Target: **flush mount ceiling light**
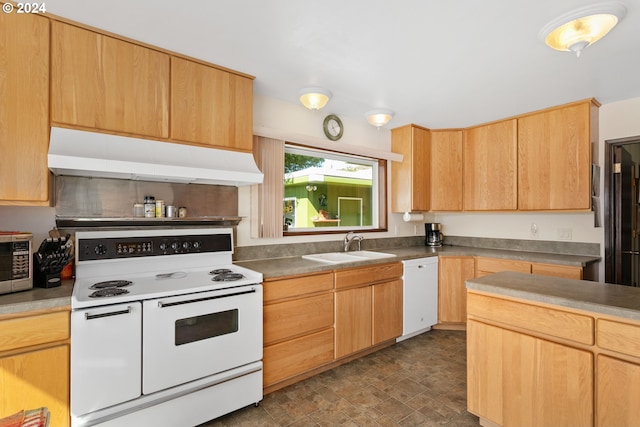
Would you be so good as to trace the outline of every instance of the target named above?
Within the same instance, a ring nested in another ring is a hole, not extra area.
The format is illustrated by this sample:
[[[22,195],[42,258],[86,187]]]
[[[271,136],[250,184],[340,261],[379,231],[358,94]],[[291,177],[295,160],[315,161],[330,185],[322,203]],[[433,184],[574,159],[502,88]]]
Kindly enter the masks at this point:
[[[369,123],[374,126],[379,127],[386,125],[394,116],[394,112],[390,110],[386,109],[378,109],[369,111],[365,114]]]
[[[307,108],[311,110],[318,110],[324,107],[330,99],[332,95],[330,91],[319,87],[308,87],[300,90],[298,94],[300,102]]]
[[[539,34],[539,38],[552,48],[558,50],[575,52],[578,57],[582,50],[605,36],[626,14],[626,8],[619,2],[608,2],[596,4],[571,11],[553,20],[543,27]]]

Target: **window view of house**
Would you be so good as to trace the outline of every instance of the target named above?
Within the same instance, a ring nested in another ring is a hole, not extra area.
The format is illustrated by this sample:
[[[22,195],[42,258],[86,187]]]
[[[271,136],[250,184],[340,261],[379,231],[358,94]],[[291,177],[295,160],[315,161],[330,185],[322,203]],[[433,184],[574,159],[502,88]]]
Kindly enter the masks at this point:
[[[361,229],[378,228],[378,167],[377,160],[326,152],[291,146],[286,146],[285,153],[283,215],[284,223],[289,232],[302,231],[325,231],[338,228]]]

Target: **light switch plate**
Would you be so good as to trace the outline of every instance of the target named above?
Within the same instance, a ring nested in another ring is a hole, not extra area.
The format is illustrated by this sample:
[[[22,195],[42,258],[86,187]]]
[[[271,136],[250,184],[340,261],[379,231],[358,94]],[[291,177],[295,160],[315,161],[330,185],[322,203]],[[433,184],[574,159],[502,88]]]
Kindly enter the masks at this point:
[[[558,228],[557,232],[559,241],[560,240],[572,240],[572,229],[570,228]]]

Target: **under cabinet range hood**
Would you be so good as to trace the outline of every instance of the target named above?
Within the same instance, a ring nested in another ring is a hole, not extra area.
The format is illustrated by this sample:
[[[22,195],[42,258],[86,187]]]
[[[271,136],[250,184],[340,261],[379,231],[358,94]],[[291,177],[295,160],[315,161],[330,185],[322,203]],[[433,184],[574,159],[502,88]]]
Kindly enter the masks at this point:
[[[251,153],[240,152],[211,148],[198,147],[180,144],[56,127],[52,127],[48,157],[48,167],[55,175],[65,175],[150,181],[238,186],[244,186],[263,182],[263,175],[258,168]]]

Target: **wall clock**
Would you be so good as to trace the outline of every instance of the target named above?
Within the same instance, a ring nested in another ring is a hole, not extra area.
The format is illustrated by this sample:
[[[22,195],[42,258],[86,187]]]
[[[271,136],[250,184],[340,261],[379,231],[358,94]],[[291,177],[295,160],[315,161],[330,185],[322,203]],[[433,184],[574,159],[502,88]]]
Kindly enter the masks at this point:
[[[333,114],[330,114],[325,117],[323,124],[323,129],[326,137],[332,141],[336,141],[340,139],[343,135],[344,128],[342,123],[339,117]]]

